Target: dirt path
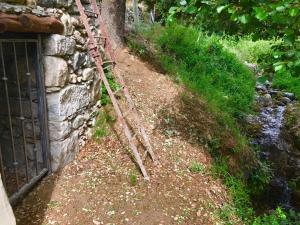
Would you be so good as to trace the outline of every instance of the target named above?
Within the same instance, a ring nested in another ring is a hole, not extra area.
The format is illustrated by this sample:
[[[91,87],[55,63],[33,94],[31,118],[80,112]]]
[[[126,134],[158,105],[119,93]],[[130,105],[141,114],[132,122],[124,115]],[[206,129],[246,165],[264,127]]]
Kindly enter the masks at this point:
[[[19,224],[29,225],[34,224],[70,224],[74,225],[103,224],[155,225],[184,224],[220,224],[216,211],[228,201],[225,190],[218,180],[214,180],[209,174],[210,158],[201,144],[201,137],[209,134],[213,123],[205,111],[205,106],[191,96],[183,94],[183,89],[172,81],[165,75],[156,72],[147,64],[141,61],[136,57],[124,50],[118,54],[119,67],[126,75],[126,80],[138,108],[141,113],[147,130],[151,137],[159,162],[159,166],[153,167],[151,162],[147,162],[147,167],[151,176],[151,182],[145,182],[136,169],[125,149],[121,144],[114,133],[98,142],[90,141],[75,160],[58,174],[52,175],[43,180],[39,186],[31,193],[15,211]],[[200,173],[192,173],[188,170],[193,161],[201,164]],[[132,185],[130,178],[132,174],[138,174],[138,179],[136,185]]]

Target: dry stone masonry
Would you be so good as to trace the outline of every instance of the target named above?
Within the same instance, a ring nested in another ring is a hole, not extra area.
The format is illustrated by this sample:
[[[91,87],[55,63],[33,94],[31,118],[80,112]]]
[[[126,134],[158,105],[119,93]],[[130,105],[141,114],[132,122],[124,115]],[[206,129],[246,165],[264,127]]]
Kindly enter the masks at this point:
[[[84,145],[87,139],[91,137],[94,121],[100,106],[99,102],[100,96],[100,81],[96,73],[93,61],[88,55],[87,46],[87,36],[79,19],[79,15],[74,0],[5,0],[0,2],[0,11],[13,14],[30,13],[39,16],[53,16],[59,19],[64,25],[64,35],[55,34],[51,35],[42,34],[43,58],[44,77],[48,112],[48,120],[51,158],[52,168],[54,172],[71,161],[79,150],[80,146]],[[88,4],[87,0],[82,2]]]

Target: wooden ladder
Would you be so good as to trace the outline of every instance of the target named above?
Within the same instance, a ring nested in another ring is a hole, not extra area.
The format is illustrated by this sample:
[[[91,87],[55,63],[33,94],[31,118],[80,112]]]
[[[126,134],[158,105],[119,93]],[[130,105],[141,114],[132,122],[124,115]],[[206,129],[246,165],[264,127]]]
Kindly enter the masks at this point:
[[[146,181],[150,179],[144,165],[145,158],[149,155],[154,163],[156,163],[156,159],[148,136],[142,124],[138,113],[120,72],[116,67],[116,63],[115,58],[106,28],[99,9],[95,0],[90,0],[92,10],[86,10],[80,0],[75,0],[79,11],[81,20],[87,33],[89,39],[88,44],[89,54],[94,60],[101,80],[105,86],[114,108],[125,135],[128,140],[132,153]],[[114,92],[111,87],[105,73],[105,69],[107,69],[107,63],[112,71],[114,77],[121,86],[121,88]],[[98,28],[101,32],[101,36],[96,36],[93,32],[89,22],[90,19],[98,19]],[[126,103],[126,109],[122,110],[119,102],[115,94],[123,92]],[[100,51],[100,48],[97,39],[103,40],[104,52],[106,61],[103,61]],[[142,158],[138,148],[140,139],[145,149],[143,157]],[[132,124],[127,118],[130,114],[132,117]],[[136,128],[136,133],[132,128]]]

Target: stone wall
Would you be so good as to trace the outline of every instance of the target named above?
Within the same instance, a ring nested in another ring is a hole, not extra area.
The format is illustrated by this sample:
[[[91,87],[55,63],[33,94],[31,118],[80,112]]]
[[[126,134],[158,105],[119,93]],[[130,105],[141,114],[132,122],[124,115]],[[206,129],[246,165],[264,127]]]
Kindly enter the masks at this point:
[[[74,0],[3,0],[7,3],[0,3],[0,11],[4,12],[17,14],[22,13],[31,13],[40,16],[54,16],[62,21],[65,27],[63,35],[42,35],[43,57],[43,63],[47,103],[48,112],[50,147],[52,168],[54,172],[65,165],[73,159],[80,148],[92,134],[92,128],[99,108],[100,90],[100,82],[93,61],[88,55],[86,33],[79,19],[79,15]],[[88,3],[83,0],[82,2]]]

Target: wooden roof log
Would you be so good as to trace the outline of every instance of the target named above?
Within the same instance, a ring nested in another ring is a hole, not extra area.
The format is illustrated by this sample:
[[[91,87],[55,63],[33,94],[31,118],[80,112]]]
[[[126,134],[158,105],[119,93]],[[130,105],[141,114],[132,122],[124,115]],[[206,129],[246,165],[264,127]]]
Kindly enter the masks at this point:
[[[17,15],[2,13],[0,11],[0,33],[6,32],[33,33],[44,33],[63,34],[64,30],[64,25],[57,19],[53,17],[40,17],[30,14],[25,14]]]

